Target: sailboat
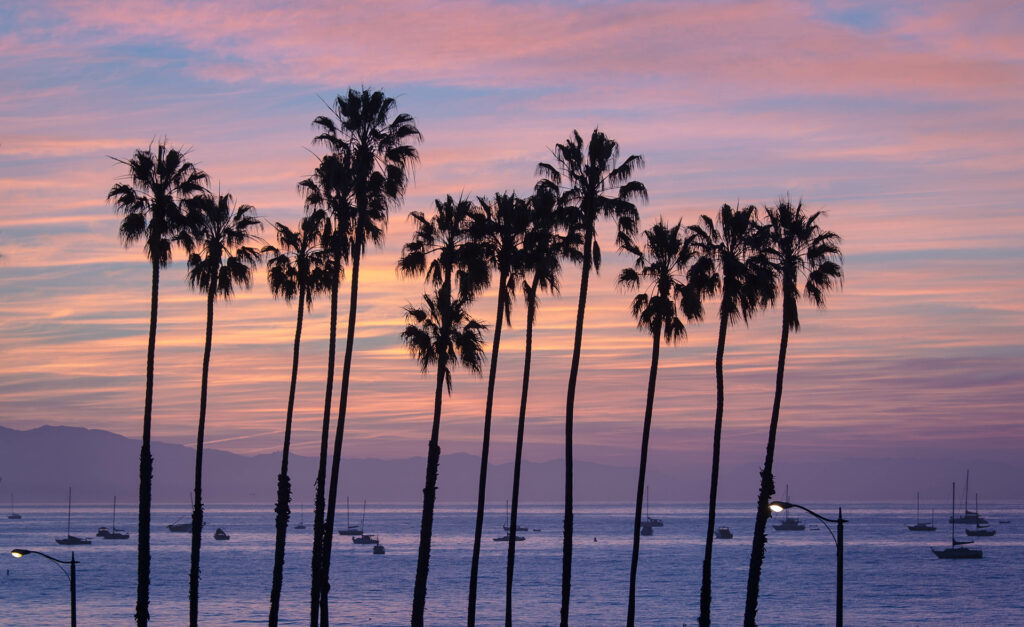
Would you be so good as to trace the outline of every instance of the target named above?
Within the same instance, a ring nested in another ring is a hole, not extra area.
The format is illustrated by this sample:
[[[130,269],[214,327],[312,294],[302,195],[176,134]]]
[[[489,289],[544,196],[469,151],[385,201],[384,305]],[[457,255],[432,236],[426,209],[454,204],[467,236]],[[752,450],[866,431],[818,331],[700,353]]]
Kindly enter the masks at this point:
[[[349,498],[346,496],[346,527],[338,530],[339,535],[346,536],[359,536],[363,535],[362,525],[350,525],[350,513]],[[363,516],[365,520],[365,499],[364,504]]]
[[[920,493],[917,491],[917,520],[916,524],[907,526],[910,531],[936,531],[934,524],[928,523],[922,523],[920,520]]]
[[[120,540],[129,538],[129,535],[123,530],[116,529],[116,494],[113,503],[113,509],[112,524],[109,529],[104,526],[99,528],[96,535],[105,539]]]
[[[503,525],[503,530],[507,532],[510,531],[509,510],[509,502],[507,499],[506,504],[506,514],[505,521]],[[522,526],[517,523],[515,532],[525,531],[529,531],[528,527]]]
[[[795,517],[791,518],[789,515],[789,510],[788,507],[785,511],[785,516],[783,521],[778,524],[773,524],[774,529],[781,531],[801,531],[805,530],[805,526]],[[786,501],[789,502],[789,489],[787,483],[786,490]]]
[[[965,529],[966,535],[974,537],[988,537],[996,535],[996,530],[989,528],[989,525],[980,523],[980,516],[976,516],[977,520],[973,529],[969,527]],[[978,507],[977,494],[976,492],[976,508],[975,512],[976,514],[980,511]]]
[[[6,518],[13,520],[22,519],[21,515],[14,511],[13,498],[13,492],[10,496],[11,509],[10,513]]]
[[[70,534],[71,501],[71,489],[69,486],[68,499],[67,533],[66,538],[56,538],[55,541],[61,545],[90,545],[92,540],[77,537]]]
[[[940,549],[931,548],[932,552],[940,559],[979,559],[983,557],[982,551],[978,549],[972,549],[962,545],[970,544],[974,541],[957,541],[955,538],[955,529],[956,523],[951,523],[951,544],[950,548]],[[953,482],[953,502],[951,519],[955,517],[955,482]]]
[[[963,516],[957,517],[954,511],[949,520],[951,524],[987,524],[986,520],[980,517],[977,511],[971,511],[968,509],[969,487],[969,469],[966,474],[964,505],[964,512]]]
[[[662,527],[664,522],[660,519],[650,517],[649,508],[649,484],[647,487],[647,512],[646,525],[650,527]]]
[[[304,524],[303,513],[303,509],[301,503],[300,504],[300,520],[298,524],[294,526],[294,529],[298,529],[301,530],[307,528]]]
[[[192,516],[189,514],[181,516],[173,522],[167,526],[169,531],[177,533],[190,533],[192,530],[192,521],[190,520],[186,522],[177,522],[185,516]],[[194,503],[190,492],[190,504],[192,504],[194,509]],[[204,519],[203,525],[205,528],[206,523]]]

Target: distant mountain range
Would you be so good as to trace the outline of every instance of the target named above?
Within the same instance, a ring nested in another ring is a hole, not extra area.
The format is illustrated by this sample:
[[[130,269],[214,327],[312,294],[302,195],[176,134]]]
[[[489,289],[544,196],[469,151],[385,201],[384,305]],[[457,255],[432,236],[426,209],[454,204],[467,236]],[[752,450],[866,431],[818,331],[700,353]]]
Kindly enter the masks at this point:
[[[795,460],[782,454],[776,457],[776,484],[780,493],[788,482],[795,501],[823,503],[898,501],[913,503],[914,493],[920,489],[923,501],[947,506],[951,480],[961,482],[965,468],[971,469],[971,488],[981,494],[981,503],[999,501],[1024,502],[1024,463],[1018,460],[995,460],[983,457],[959,458],[938,451],[930,456]],[[137,500],[139,441],[107,431],[65,426],[45,426],[27,430],[0,428],[0,509],[12,492],[17,503],[55,503],[65,499],[68,486],[73,486],[76,503],[107,503],[115,493],[123,504]],[[278,453],[248,456],[207,448],[204,460],[204,499],[208,505],[236,503],[273,503],[280,460]],[[414,457],[401,459],[343,458],[340,498],[349,494],[354,502],[421,502],[426,458]],[[647,478],[654,498],[652,514],[661,502],[704,502],[707,497],[709,462],[701,455],[682,455],[652,459]],[[635,498],[637,467],[603,464],[577,459],[575,465],[576,502],[630,502]],[[154,442],[154,503],[188,503],[193,481],[194,449],[183,445]],[[438,487],[439,502],[475,502],[480,458],[462,453],[442,454]],[[563,490],[563,461],[553,460],[544,462],[524,461],[521,498],[526,502],[561,502]],[[724,502],[754,502],[760,459],[723,464],[719,499]],[[290,466],[294,501],[311,504],[317,459],[292,454]],[[488,500],[497,504],[511,497],[512,463],[491,465],[488,476]]]

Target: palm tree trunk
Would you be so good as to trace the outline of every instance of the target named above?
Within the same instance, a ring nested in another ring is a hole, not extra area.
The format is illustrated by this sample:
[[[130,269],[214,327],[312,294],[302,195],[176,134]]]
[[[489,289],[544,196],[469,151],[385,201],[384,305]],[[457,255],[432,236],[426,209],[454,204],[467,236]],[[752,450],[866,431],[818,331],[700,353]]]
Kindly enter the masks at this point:
[[[746,627],[755,627],[760,577],[767,539],[765,533],[769,512],[768,505],[775,489],[773,471],[774,452],[783,385],[784,368],[790,327],[788,316],[784,316],[777,370],[775,393],[764,467],[761,472],[761,481],[757,507],[757,513],[749,569],[744,623]],[[784,311],[789,309],[784,305]]]
[[[421,526],[411,623],[412,627],[422,627],[424,623],[424,614],[432,532],[433,516],[436,493],[440,448],[438,443],[444,384],[447,365],[447,357],[443,352],[438,358],[433,420],[431,437],[428,448],[428,454]]]
[[[268,623],[270,627],[276,627],[278,623],[281,590],[283,581],[283,567],[287,528],[290,516],[290,502],[291,492],[288,468],[291,434],[297,379],[304,308],[306,293],[305,287],[300,282],[298,297],[298,310],[293,352],[293,356],[281,466],[281,471],[278,477],[277,504],[275,508],[276,516],[276,539],[272,585],[270,613]]]
[[[159,282],[159,264],[155,259],[152,263],[152,279],[151,308],[147,354],[146,385],[142,442],[140,454],[139,521],[138,534],[137,599],[135,616],[138,627],[144,627],[148,624],[149,614],[150,552],[150,531],[153,460],[151,449],[152,408],[154,381],[155,346],[157,325]]]
[[[717,497],[720,462],[721,438],[724,408],[724,379],[723,362],[728,322],[728,316],[724,312],[720,314],[720,324],[716,358],[716,413],[713,443],[713,454],[709,500],[709,508],[702,576],[699,627],[710,627],[712,553],[715,534]]]
[[[573,521],[573,413],[580,358],[584,318],[589,277],[592,261],[593,231],[589,228],[585,236],[581,283],[576,321],[573,351],[567,393],[565,430],[565,492],[563,530],[563,548],[561,594],[560,621],[561,627],[568,627],[571,585]]]
[[[534,279],[530,294],[526,294],[527,306],[527,321],[523,379],[517,433],[516,451],[514,469],[510,523],[510,533],[514,534],[517,527],[517,518],[519,498],[523,442],[532,356],[532,340],[536,301],[537,281]],[[506,574],[505,627],[512,627],[512,592],[514,577],[515,551],[516,541],[509,541]]]
[[[363,239],[360,230],[357,234],[357,238],[353,256],[350,292],[350,304],[347,323],[346,349],[344,354],[337,427],[334,444],[328,506],[324,532],[321,559],[320,621],[323,626],[329,625],[328,614],[328,600],[330,563],[339,480],[340,462],[346,418],[350,376],[357,312],[360,261]]]
[[[191,627],[198,626],[198,610],[200,567],[200,550],[203,521],[202,488],[202,471],[209,368],[212,344],[214,304],[218,278],[214,277],[208,291],[206,328],[201,388],[199,421],[196,447],[194,497],[191,537],[191,560],[189,586],[189,618]]]
[[[650,433],[660,350],[661,324],[659,320],[652,329],[653,337],[652,356],[645,411],[635,511],[633,537],[627,617],[627,627],[633,627],[635,620],[635,594],[640,542],[640,533],[644,486],[646,482],[646,471]]]
[[[315,503],[313,548],[311,568],[311,590],[310,623],[311,627],[317,627],[318,623],[320,605],[319,600],[322,589],[320,578],[321,572],[325,506],[324,487],[326,476],[326,466],[334,377],[336,349],[337,315],[341,260],[339,254],[335,253],[333,259],[329,345],[327,375],[318,472],[315,487]]]
[[[485,411],[478,493],[478,498],[471,568],[468,604],[467,627],[474,627],[475,619],[479,561],[485,501],[493,401],[503,320],[507,304],[505,284],[509,273],[503,268],[499,276],[499,287],[495,328],[494,332]]]

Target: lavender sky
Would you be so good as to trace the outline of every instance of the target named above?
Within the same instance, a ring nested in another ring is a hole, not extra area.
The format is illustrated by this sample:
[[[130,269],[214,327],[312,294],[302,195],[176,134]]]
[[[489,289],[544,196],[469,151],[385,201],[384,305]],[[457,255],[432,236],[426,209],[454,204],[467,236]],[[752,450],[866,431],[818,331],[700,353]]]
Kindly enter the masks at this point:
[[[56,423],[101,428],[137,437],[141,430],[150,273],[140,248],[123,250],[106,193],[125,169],[113,162],[160,136],[186,146],[216,186],[270,219],[296,224],[303,208],[294,186],[315,167],[310,122],[333,96],[352,85],[386,89],[423,131],[422,157],[403,207],[392,216],[386,247],[367,256],[362,285],[345,455],[391,457],[425,454],[434,379],[420,373],[399,342],[403,305],[418,299],[423,284],[395,275],[397,253],[409,234],[408,210],[428,210],[436,196],[532,189],[535,165],[575,128],[586,134],[598,124],[628,153],[644,154],[650,203],[640,208],[646,227],[659,216],[691,223],[724,202],[765,205],[786,194],[828,214],[822,223],[844,237],[846,282],[823,312],[804,307],[802,330],[791,340],[780,432],[780,456],[789,459],[921,455],[1014,460],[1024,448],[1024,210],[1024,8],[1017,2],[537,2],[509,2],[279,3],[111,2],[8,2],[0,11],[0,423],[17,429]],[[239,452],[267,452],[281,446],[295,309],[271,298],[261,272],[252,291],[216,308],[207,444]],[[607,264],[591,284],[576,416],[580,458],[633,464],[639,443],[650,346],[627,312],[629,296],[613,286],[619,266],[610,223],[598,229]],[[162,279],[153,437],[187,444],[195,438],[205,299],[186,290],[180,253]],[[708,459],[713,421],[715,324],[691,325],[687,342],[663,350],[652,440],[656,459]],[[771,310],[728,336],[724,459],[757,462],[767,433],[781,313]],[[538,460],[559,457],[579,270],[568,267],[562,296],[542,302],[525,455]],[[306,320],[294,447],[306,455],[316,451],[326,364],[327,306],[321,301]],[[512,458],[523,346],[523,307],[518,302],[500,360],[493,458]],[[485,381],[459,373],[441,426],[443,450],[478,453]],[[473,313],[493,323],[494,295],[485,294]]]

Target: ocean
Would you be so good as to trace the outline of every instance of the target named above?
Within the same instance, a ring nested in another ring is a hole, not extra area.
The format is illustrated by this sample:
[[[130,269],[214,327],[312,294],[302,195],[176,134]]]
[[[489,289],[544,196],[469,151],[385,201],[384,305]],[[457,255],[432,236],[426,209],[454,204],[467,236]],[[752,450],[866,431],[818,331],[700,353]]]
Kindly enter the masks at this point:
[[[904,525],[915,522],[914,505],[858,504],[845,506],[845,622],[850,625],[1024,625],[1024,506],[995,504],[981,511],[998,533],[974,544],[985,552],[982,560],[938,560],[928,548],[949,546],[948,505],[935,508],[936,532],[909,532]],[[366,509],[365,532],[378,535],[387,552],[382,556],[335,534],[331,576],[331,618],[333,624],[408,625],[417,553],[420,505],[373,503]],[[207,508],[201,565],[200,620],[207,625],[266,623],[274,542],[273,505],[211,506]],[[54,564],[36,555],[13,559],[8,550],[25,547],[67,560],[71,549],[53,542],[67,533],[65,505],[18,507],[22,520],[0,519],[0,625],[65,625],[69,618],[69,583]],[[652,537],[642,537],[638,581],[637,622],[644,625],[696,625],[705,529],[705,507],[695,504],[659,505],[650,514],[665,521]],[[803,532],[770,531],[758,615],[760,625],[834,625],[836,548],[825,526],[803,514]],[[577,506],[571,618],[576,625],[620,625],[625,623],[631,543],[632,505],[591,504]],[[71,534],[92,539],[91,546],[76,547],[78,618],[81,625],[133,625],[136,557],[136,514],[127,503],[118,510],[118,525],[131,533],[129,541],[95,538],[96,527],[110,524],[109,505],[74,506]],[[531,528],[517,547],[513,620],[522,625],[556,625],[559,612],[561,557],[561,505],[535,504],[521,507],[520,524]],[[439,506],[436,512],[425,622],[432,625],[464,625],[475,512],[475,504]],[[151,624],[184,625],[188,615],[189,533],[169,533],[166,524],[188,518],[189,505],[154,507]],[[717,524],[731,527],[735,539],[715,541],[713,623],[732,626],[741,624],[753,523],[752,502],[721,505]],[[482,548],[477,623],[488,626],[503,622],[506,544],[492,540],[504,534],[505,505],[493,504],[487,510]],[[306,530],[289,529],[280,623],[300,625],[308,621],[311,513],[306,505]],[[810,508],[834,518],[836,506],[811,503]],[[217,526],[231,535],[230,541],[213,540]],[[353,524],[361,517],[361,494],[352,510]],[[342,507],[338,526],[346,524]],[[290,525],[299,519],[297,505]]]

